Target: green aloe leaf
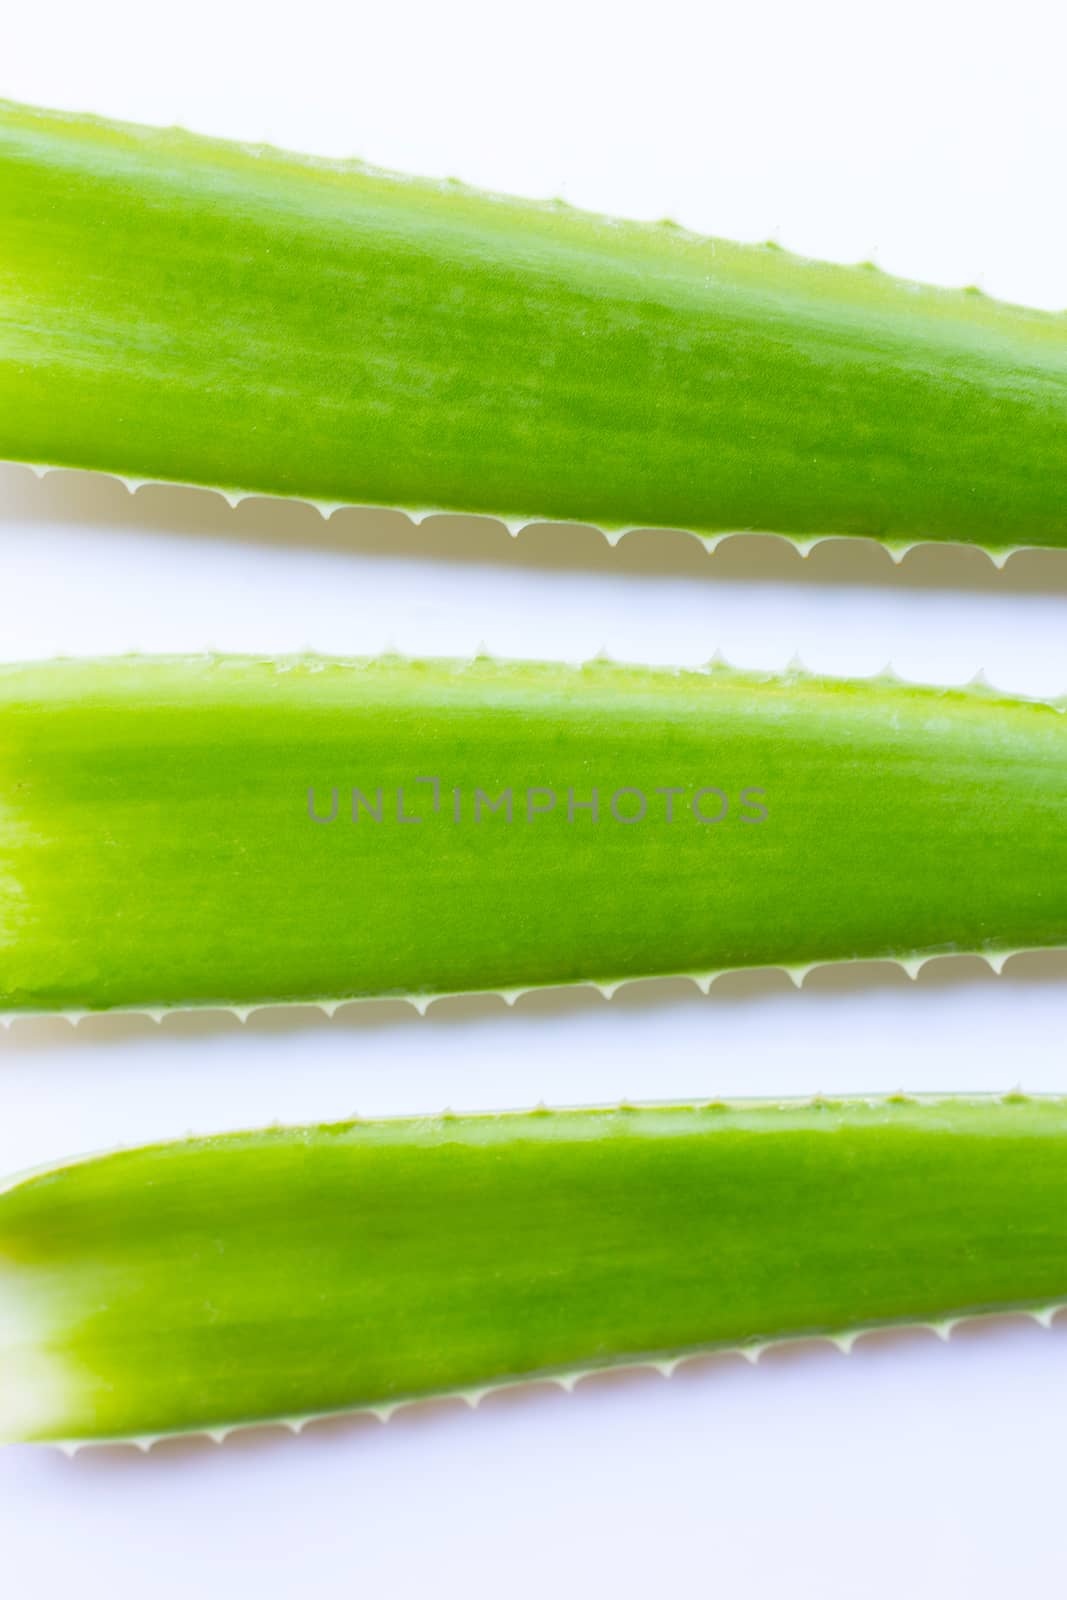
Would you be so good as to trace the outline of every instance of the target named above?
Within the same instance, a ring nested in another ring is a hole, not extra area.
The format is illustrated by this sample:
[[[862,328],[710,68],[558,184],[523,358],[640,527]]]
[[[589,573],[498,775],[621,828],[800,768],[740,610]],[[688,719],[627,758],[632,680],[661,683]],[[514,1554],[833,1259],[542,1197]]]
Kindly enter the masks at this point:
[[[409,996],[678,974],[705,980],[727,968],[895,957],[912,965],[934,953],[981,952],[995,961],[1016,949],[1067,945],[1067,705],[1013,699],[988,688],[944,689],[732,671],[453,661],[129,657],[0,667],[0,1009],[13,1012],[335,1000],[380,994]]]
[[[918,540],[974,542],[1000,553],[1022,545],[1067,546],[1067,317],[793,257],[779,249],[697,238],[671,226],[629,223],[273,150],[0,103],[0,455],[41,466],[64,466],[316,500],[586,521],[606,528],[673,525],[707,535],[754,528],[808,542],[825,535],[868,535],[901,547]]]
[[[665,1363],[694,1352],[821,1334],[842,1339],[866,1327],[1020,1309],[1047,1317],[1067,1295],[1067,1101],[1006,1098],[683,1106],[425,1118],[265,1131],[167,1144],[54,1167],[0,1193],[0,1435],[66,1441],[149,1436],[363,1408],[388,1409],[405,1400],[646,1361]]]

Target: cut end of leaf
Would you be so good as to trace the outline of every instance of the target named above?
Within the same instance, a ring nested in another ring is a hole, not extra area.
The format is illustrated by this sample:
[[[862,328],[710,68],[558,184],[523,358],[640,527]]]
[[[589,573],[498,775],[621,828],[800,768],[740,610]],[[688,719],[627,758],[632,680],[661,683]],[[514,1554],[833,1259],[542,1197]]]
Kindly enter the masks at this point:
[[[0,1444],[52,1439],[63,1430],[65,1420],[81,1411],[80,1385],[72,1363],[49,1345],[56,1323],[50,1307],[50,1296],[32,1289],[32,1275],[25,1267],[16,1270],[0,1261]]]

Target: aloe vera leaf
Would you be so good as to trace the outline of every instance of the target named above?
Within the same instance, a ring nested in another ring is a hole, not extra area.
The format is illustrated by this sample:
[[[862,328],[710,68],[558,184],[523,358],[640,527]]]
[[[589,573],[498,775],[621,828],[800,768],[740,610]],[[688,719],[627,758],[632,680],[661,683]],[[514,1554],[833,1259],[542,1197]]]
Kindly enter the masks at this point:
[[[193,1139],[59,1166],[16,1183],[0,1196],[0,1430],[7,1438],[77,1440],[148,1436],[373,1407],[522,1380],[809,1336],[1024,1308],[1047,1316],[1067,1295],[1067,1101],[1008,1097],[620,1108],[349,1123]]]
[[[727,968],[971,952],[997,957],[1018,948],[1067,946],[1067,706],[1008,698],[988,688],[931,689],[886,682],[618,666],[455,661],[129,657],[0,667],[0,1010],[33,1012],[413,996],[673,974],[709,975]]]
[[[629,223],[338,162],[0,103],[0,454],[14,460],[316,500],[593,522],[601,527],[674,526],[707,535],[752,528],[807,541],[826,535],[973,542],[1000,551],[1024,545],[1067,546],[1067,317],[794,257],[778,249],[699,238],[672,226]]]

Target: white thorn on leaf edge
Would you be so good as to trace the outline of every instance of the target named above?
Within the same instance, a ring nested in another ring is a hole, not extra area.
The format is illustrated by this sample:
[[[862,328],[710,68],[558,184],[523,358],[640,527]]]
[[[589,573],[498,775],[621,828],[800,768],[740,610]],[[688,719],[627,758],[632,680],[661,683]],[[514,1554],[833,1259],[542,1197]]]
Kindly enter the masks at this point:
[[[185,483],[178,480],[134,478],[117,472],[6,460],[4,464],[25,468],[38,479],[87,469],[96,477],[118,480],[132,494],[147,486],[215,493],[233,509],[246,499],[258,498],[312,507],[326,520],[338,511],[377,512],[399,512],[417,527],[429,517],[459,517],[476,516],[481,520],[499,523],[513,538],[530,527],[560,525],[557,519],[532,515],[519,517],[483,512],[466,512],[450,508],[411,509],[398,506],[379,506],[350,501],[332,502],[299,495],[283,495],[251,490],[226,490],[213,485]],[[995,549],[959,541],[916,538],[904,541],[870,535],[851,534],[795,535],[743,528],[707,533],[664,526],[606,528],[584,520],[577,524],[600,533],[608,545],[614,547],[628,534],[636,532],[688,534],[711,554],[726,541],[751,537],[773,538],[791,546],[803,560],[821,545],[838,542],[854,545],[863,544],[884,550],[894,566],[900,566],[906,556],[918,549],[980,550],[997,570],[1003,569],[1009,559],[1017,554],[1057,549],[1053,546],[1020,544]]]
[[[421,1016],[439,999],[501,999],[510,1007],[526,994],[561,992],[584,988],[593,990],[610,1000],[625,986],[688,980],[705,996],[720,979],[743,974],[769,975],[782,972],[798,990],[812,972],[896,965],[912,979],[943,961],[974,959],[984,961],[994,975],[1001,977],[1007,962],[1020,955],[1067,957],[1067,946],[1036,946],[996,952],[969,950],[944,951],[912,956],[876,956],[750,967],[729,967],[708,973],[690,972],[635,974],[612,980],[582,979],[554,984],[523,985],[496,989],[449,990],[425,994],[355,994],[347,996],[290,1001],[258,1001],[248,1004],[196,1003],[155,1006],[137,1004],[100,1010],[0,1011],[0,1026],[10,1029],[14,1023],[61,1018],[76,1027],[91,1017],[143,1016],[158,1024],[173,1015],[215,1011],[232,1015],[243,1023],[255,1012],[304,1008],[332,1018],[343,1006],[395,1002],[410,1004]]]

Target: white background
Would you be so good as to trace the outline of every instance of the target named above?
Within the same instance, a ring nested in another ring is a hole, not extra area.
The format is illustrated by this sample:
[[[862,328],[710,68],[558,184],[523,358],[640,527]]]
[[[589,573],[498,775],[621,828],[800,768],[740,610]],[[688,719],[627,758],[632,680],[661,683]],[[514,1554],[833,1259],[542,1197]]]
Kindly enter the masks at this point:
[[[827,1346],[770,1356],[755,1370],[731,1358],[664,1380],[632,1377],[490,1400],[474,1415],[449,1403],[378,1423],[325,1423],[296,1440],[278,1432],[79,1456],[22,1448],[0,1453],[0,1575],[17,1595],[351,1594],[997,1595],[1060,1581],[1063,1441],[1067,1427],[1067,1330],[1007,1322],[957,1333],[947,1347],[922,1334],[873,1339],[846,1359]],[[1067,304],[1065,31],[1060,6],[914,3],[603,4],[404,0],[372,11],[339,1],[163,6],[42,2],[4,17],[0,94],[342,155],[756,239],[1060,308]],[[149,488],[132,497],[111,480],[0,468],[0,658],[145,649],[474,650],[575,659],[606,649],[635,660],[784,665],[796,651],[815,668],[961,682],[983,668],[998,685],[1033,693],[1067,692],[1067,556],[1018,556],[1000,575],[975,551],[919,551],[897,569],[873,546],[824,547],[804,563],[776,540],[734,541],[711,557],[683,537],[632,535],[613,553],[587,529],[533,529],[514,543],[495,525],[448,517],[414,530],[399,516],[345,513],[324,525],[309,508],[250,501],[234,511],[208,493]],[[888,966],[815,974],[800,994],[775,974],[728,980],[704,999],[681,983],[627,988],[608,1004],[590,992],[440,1003],[421,1021],[392,1003],[319,1013],[262,1011],[243,1026],[225,1015],[22,1023],[0,1037],[0,1172],[117,1143],[231,1126],[368,1113],[696,1095],[995,1088],[1067,1089],[1067,964],[1050,957],[1018,959],[1000,980],[964,959],[927,970],[916,985]]]

